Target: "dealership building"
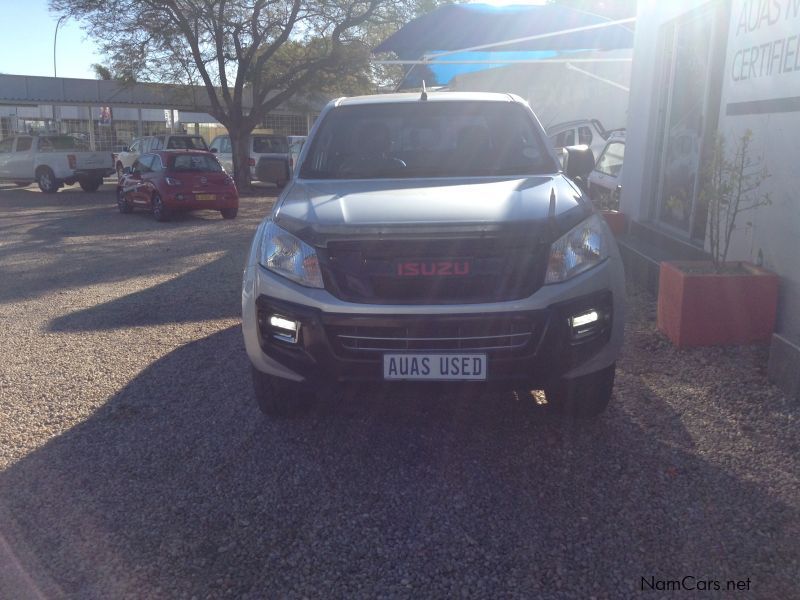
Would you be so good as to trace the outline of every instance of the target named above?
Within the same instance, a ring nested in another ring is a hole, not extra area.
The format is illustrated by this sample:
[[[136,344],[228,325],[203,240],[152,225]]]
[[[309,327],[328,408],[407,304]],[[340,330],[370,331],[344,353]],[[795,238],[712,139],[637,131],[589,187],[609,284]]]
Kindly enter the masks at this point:
[[[0,74],[0,139],[16,133],[61,133],[81,136],[96,150],[114,150],[129,144],[134,138],[170,132],[185,132],[203,135],[208,143],[225,128],[209,115],[210,105],[205,87],[148,83],[128,83],[115,81],[12,75]],[[287,102],[265,116],[258,131],[287,135],[306,135],[311,125],[325,103],[325,99],[299,97]],[[245,93],[245,109],[250,107]]]
[[[703,258],[708,250],[707,210],[700,198],[699,185],[703,161],[707,158],[717,135],[721,135],[731,150],[747,131],[752,132],[752,157],[770,176],[761,184],[758,194],[769,194],[772,203],[742,215],[734,231],[728,260],[745,260],[762,266],[780,276],[776,328],[770,344],[769,376],[793,398],[800,398],[800,171],[797,158],[800,147],[800,0],[685,0],[681,2],[639,1],[632,66],[621,209],[630,219],[630,231],[622,242],[629,273],[654,288],[658,285],[658,265],[660,260]]]

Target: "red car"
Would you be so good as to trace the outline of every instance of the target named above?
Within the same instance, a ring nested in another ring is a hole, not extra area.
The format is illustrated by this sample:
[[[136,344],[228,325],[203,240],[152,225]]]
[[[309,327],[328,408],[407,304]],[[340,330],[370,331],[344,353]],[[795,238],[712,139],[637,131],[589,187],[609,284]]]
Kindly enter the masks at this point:
[[[226,220],[237,216],[239,201],[237,187],[211,152],[192,150],[176,151],[172,150],[142,154],[134,163],[131,170],[124,174],[117,187],[117,204],[121,213],[130,213],[136,206],[150,210],[158,221],[165,221],[175,212],[198,210],[218,210]]]

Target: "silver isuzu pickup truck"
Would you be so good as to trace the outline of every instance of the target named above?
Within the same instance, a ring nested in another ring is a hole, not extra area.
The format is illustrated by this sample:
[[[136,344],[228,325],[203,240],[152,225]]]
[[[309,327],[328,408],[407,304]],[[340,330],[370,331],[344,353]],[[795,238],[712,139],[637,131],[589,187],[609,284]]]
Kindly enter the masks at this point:
[[[624,274],[616,244],[607,226],[575,183],[564,173],[537,118],[524,100],[509,94],[425,92],[348,98],[332,101],[320,115],[302,151],[295,175],[256,232],[243,274],[242,325],[259,407],[268,415],[285,415],[317,391],[347,381],[438,383],[442,385],[495,385],[513,389],[544,390],[548,405],[569,415],[589,417],[602,413],[610,399],[623,336]]]

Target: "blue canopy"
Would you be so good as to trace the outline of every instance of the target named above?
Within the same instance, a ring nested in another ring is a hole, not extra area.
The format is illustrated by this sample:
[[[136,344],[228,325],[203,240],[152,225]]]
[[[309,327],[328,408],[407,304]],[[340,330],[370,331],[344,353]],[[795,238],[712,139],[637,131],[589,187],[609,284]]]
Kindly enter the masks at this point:
[[[374,49],[374,53],[394,52],[402,60],[413,60],[435,51],[449,51],[609,22],[606,18],[554,4],[530,5],[493,6],[484,4],[456,4],[442,6],[408,23]],[[526,51],[607,50],[633,47],[633,30],[620,24],[600,28],[494,47],[492,51]]]
[[[520,60],[538,60],[570,56],[579,51],[628,49],[633,47],[633,28],[619,24],[489,47],[476,51],[452,53],[454,51],[572,29],[608,23],[610,20],[600,16],[553,4],[500,6],[481,4],[444,5],[408,23],[374,49],[375,54],[393,52],[402,60],[418,60],[427,55],[430,62],[407,69],[405,79],[399,88],[416,88],[424,81],[429,85],[446,85],[456,75],[504,66]],[[436,54],[448,53],[437,61]]]

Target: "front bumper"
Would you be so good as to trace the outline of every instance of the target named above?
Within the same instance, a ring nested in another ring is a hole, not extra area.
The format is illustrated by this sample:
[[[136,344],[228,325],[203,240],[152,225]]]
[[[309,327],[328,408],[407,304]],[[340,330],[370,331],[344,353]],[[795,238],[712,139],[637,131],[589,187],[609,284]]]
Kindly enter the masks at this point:
[[[239,202],[237,196],[228,192],[223,193],[219,192],[211,192],[217,197],[213,200],[197,200],[194,193],[170,191],[161,195],[165,206],[170,210],[181,211],[204,210],[204,209],[215,210],[230,208],[238,208]]]
[[[322,290],[299,286],[255,264],[249,264],[244,273],[242,326],[248,356],[255,367],[264,373],[297,381],[383,381],[382,352],[465,352],[463,340],[454,341],[453,331],[465,332],[465,338],[486,338],[485,352],[488,357],[488,381],[542,388],[556,379],[577,377],[603,369],[616,361],[622,344],[624,317],[624,275],[617,251],[601,265],[564,283],[544,286],[530,297],[516,301],[479,304],[447,305],[376,305],[345,302]],[[595,332],[577,342],[571,338],[569,317],[597,308],[602,320]],[[268,319],[273,313],[300,322],[297,344],[289,344],[270,334]],[[355,348],[342,342],[359,336],[369,348]],[[441,332],[442,344],[429,340]],[[511,339],[523,341],[521,345],[508,343]],[[425,348],[411,347],[412,343],[425,344]]]

